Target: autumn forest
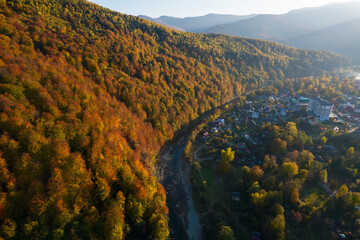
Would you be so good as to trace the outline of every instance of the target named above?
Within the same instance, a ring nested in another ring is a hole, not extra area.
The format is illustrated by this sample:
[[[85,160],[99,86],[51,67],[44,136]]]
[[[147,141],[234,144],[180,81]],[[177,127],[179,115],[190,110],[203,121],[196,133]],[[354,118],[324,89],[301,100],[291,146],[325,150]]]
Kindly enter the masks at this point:
[[[267,41],[212,34],[198,34],[175,31],[139,18],[114,12],[83,0],[0,0],[0,235],[3,239],[165,239],[169,236],[168,213],[164,188],[155,177],[157,157],[160,149],[178,130],[207,111],[215,108],[250,90],[270,85],[275,85],[287,78],[317,76],[351,64],[351,60],[343,56],[318,51],[302,50]]]

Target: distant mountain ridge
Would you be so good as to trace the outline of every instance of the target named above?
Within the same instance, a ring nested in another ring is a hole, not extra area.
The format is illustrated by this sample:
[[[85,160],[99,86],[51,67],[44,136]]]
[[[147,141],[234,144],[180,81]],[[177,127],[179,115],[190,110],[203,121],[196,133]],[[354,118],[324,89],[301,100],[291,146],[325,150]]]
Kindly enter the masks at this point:
[[[358,19],[343,23],[324,29],[318,31],[312,32],[308,34],[293,38],[287,41],[286,44],[302,48],[322,50],[333,51],[331,52],[339,53],[344,55],[349,56],[355,59],[359,59],[360,53],[360,17]]]
[[[138,17],[154,22],[162,25],[173,29],[175,30],[182,31],[187,31],[183,29],[169,24],[158,19],[152,18],[148,16],[144,15],[139,15]]]
[[[354,20],[359,17],[360,7],[360,2],[350,2],[346,3],[331,4],[321,7],[300,9],[291,11],[285,14],[278,15],[268,14],[262,14],[252,18],[228,24],[220,24],[211,28],[206,31],[208,33],[216,33],[247,37],[258,38],[268,40],[273,40],[285,43],[289,40],[303,35],[307,35],[317,31]]]
[[[264,14],[243,16],[211,14],[200,17],[182,18],[162,17],[150,20],[164,25],[168,24],[173,28],[178,28],[193,32],[222,34],[275,41],[295,47],[331,51],[348,56],[360,61],[360,53],[358,50],[358,29],[360,29],[360,24],[357,20],[360,16],[360,2],[334,3],[319,7],[297,9],[284,14]]]
[[[211,13],[203,16],[195,17],[190,17],[180,18],[168,16],[162,16],[158,18],[153,18],[143,15],[138,16],[163,25],[177,30],[181,29],[182,30],[201,33],[206,31],[208,29],[219,24],[225,24],[247,19],[254,17],[257,14],[246,15],[242,16],[225,14],[215,14]]]

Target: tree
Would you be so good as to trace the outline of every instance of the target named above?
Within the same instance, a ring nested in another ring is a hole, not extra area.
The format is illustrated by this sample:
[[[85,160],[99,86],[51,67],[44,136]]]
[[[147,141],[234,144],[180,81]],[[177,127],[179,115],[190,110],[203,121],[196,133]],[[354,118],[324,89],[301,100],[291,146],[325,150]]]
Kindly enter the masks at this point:
[[[282,172],[289,177],[292,177],[296,175],[297,173],[298,175],[298,167],[296,163],[294,162],[284,162],[282,166]]]
[[[106,240],[114,240],[123,239],[125,235],[126,232],[124,231],[126,228],[124,219],[125,221],[124,209],[125,199],[122,193],[118,191],[117,195],[117,199],[110,203],[110,205],[104,213],[103,217],[104,221],[104,236]]]
[[[1,224],[0,231],[1,231],[1,235],[5,237],[7,239],[9,239],[15,236],[16,232],[16,228],[17,226],[16,222],[8,218]]]
[[[293,137],[296,138],[298,137],[298,131],[296,125],[296,123],[294,122],[288,122],[286,126],[289,134]]]
[[[262,169],[258,166],[257,165],[253,166],[250,170],[250,177],[251,181],[259,181],[261,177],[262,177],[264,173]]]
[[[272,154],[271,159],[269,155],[265,155],[263,163],[263,169],[266,171],[277,170],[278,166],[278,164],[276,162],[276,156],[273,156]]]
[[[250,168],[246,166],[243,166],[241,169],[240,174],[242,179],[246,182],[248,182],[250,179]]]
[[[278,203],[276,203],[272,206],[271,211],[274,216],[281,215],[285,214],[284,213],[284,209],[283,206],[282,206]]]
[[[271,142],[270,147],[273,154],[282,154],[286,152],[287,146],[286,142],[281,140],[280,138],[276,138]]]
[[[247,191],[248,192],[250,196],[254,193],[258,192],[260,190],[260,186],[258,182],[257,181],[253,182],[251,186],[250,185]]]
[[[355,157],[354,152],[354,147],[352,147],[348,148],[348,149],[345,156],[347,161],[353,161]]]
[[[253,203],[256,207],[261,209],[262,208],[266,205],[266,201],[267,193],[264,189],[262,189],[258,192],[255,192],[251,194],[252,201]]]
[[[296,222],[296,223],[300,223],[301,222],[303,218],[301,213],[299,212],[292,212],[292,220]]]
[[[345,194],[349,191],[347,186],[344,184],[339,188],[337,195],[337,197],[339,197]]]
[[[328,177],[327,170],[325,169],[321,171],[320,172],[320,178],[323,183],[327,183],[328,179]]]
[[[270,223],[270,231],[271,239],[281,240],[285,239],[285,220],[284,215],[280,214],[279,213]]]
[[[233,230],[228,226],[222,225],[219,230],[218,233],[218,238],[216,239],[223,240],[235,240],[235,238]]]
[[[307,167],[310,167],[314,159],[314,156],[310,151],[304,150],[300,153],[299,160],[300,164],[301,164]]]
[[[327,137],[326,136],[322,136],[321,138],[321,142],[324,146],[327,142]]]
[[[297,177],[298,178],[301,180],[303,180],[303,181],[307,178],[309,171],[305,169],[301,169],[298,174]]]
[[[232,151],[232,149],[230,147],[225,150],[222,150],[221,153],[222,161],[221,159],[220,167],[223,172],[224,173],[228,173],[229,163],[234,160],[235,155],[235,151]]]
[[[299,191],[297,187],[293,187],[290,193],[290,202],[293,204],[295,204],[299,202],[300,200],[299,195]]]

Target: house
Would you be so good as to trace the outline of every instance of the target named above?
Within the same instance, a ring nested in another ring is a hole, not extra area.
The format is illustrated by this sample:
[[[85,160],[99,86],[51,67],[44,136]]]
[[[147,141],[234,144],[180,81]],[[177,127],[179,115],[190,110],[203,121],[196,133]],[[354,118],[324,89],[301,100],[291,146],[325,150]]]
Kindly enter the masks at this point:
[[[339,132],[340,129],[336,126],[335,128],[334,126],[334,131],[337,132]]]
[[[314,114],[320,118],[320,121],[324,121],[329,120],[329,118],[332,112],[334,105],[324,100],[319,97],[314,98],[310,99],[308,107],[308,110],[313,112]]]
[[[252,118],[254,119],[258,119],[259,117],[259,113],[257,112],[252,112]]]
[[[252,231],[252,240],[261,240],[262,238],[262,234],[258,232]]]
[[[223,119],[217,119],[216,122],[218,125],[224,126],[225,124],[225,120]]]
[[[341,107],[349,109],[354,109],[355,108],[355,104],[352,104],[352,103],[348,101],[344,103],[341,105]]]
[[[218,133],[218,129],[215,127],[214,126],[211,130],[211,133]]]
[[[236,202],[240,201],[240,193],[238,192],[232,192],[232,200],[234,201],[238,201]]]
[[[298,103],[299,107],[308,107],[309,105],[309,103],[310,99],[305,97],[301,97],[298,99]]]
[[[322,150],[329,154],[333,154],[335,151],[335,147],[332,145],[324,145],[322,148]]]
[[[286,116],[286,109],[282,108],[280,113],[282,117],[283,116]]]
[[[271,112],[272,109],[271,108],[269,105],[265,105],[263,108],[264,112],[267,113]]]

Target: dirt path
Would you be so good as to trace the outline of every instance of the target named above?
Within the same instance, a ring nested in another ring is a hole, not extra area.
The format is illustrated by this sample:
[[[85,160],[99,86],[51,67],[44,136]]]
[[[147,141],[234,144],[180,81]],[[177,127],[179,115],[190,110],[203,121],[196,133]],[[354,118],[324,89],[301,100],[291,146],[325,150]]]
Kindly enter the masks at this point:
[[[203,158],[198,157],[198,153],[202,148],[206,146],[206,144],[201,145],[199,148],[198,147],[194,153],[194,159],[197,161],[202,161],[209,160],[213,159],[213,157]]]

